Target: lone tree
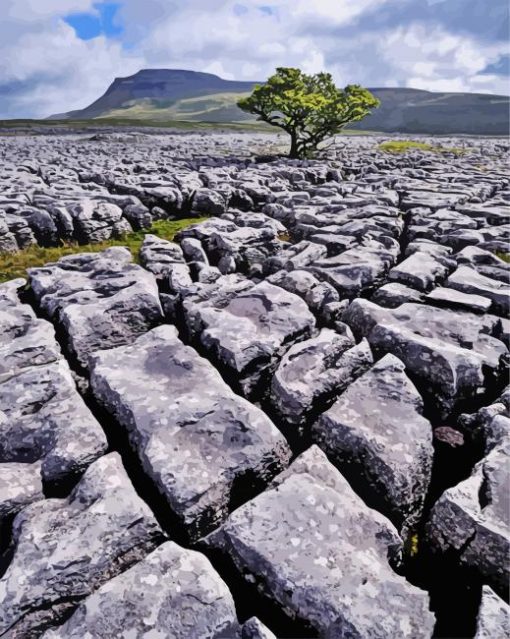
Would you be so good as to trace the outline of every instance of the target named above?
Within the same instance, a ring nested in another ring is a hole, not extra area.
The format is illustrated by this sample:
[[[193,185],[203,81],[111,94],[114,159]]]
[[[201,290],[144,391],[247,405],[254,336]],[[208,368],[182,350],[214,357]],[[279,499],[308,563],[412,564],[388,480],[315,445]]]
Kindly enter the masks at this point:
[[[368,90],[358,85],[348,85],[344,90],[336,87],[330,73],[320,73],[313,75],[308,75],[295,68],[279,67],[264,85],[257,85],[250,96],[239,100],[237,104],[244,111],[257,115],[257,119],[283,129],[291,136],[290,158],[305,158],[310,156],[324,140],[340,132],[346,124],[360,120],[370,113],[370,109],[378,107],[380,103]]]

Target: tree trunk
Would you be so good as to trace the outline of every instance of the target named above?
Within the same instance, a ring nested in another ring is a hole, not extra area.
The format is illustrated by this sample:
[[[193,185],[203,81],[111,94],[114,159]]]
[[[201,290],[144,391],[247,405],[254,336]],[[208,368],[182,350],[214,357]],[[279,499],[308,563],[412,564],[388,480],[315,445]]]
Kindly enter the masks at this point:
[[[299,158],[298,147],[298,140],[296,132],[292,132],[290,133],[291,139],[291,146],[289,154],[289,158],[293,158],[294,159]]]

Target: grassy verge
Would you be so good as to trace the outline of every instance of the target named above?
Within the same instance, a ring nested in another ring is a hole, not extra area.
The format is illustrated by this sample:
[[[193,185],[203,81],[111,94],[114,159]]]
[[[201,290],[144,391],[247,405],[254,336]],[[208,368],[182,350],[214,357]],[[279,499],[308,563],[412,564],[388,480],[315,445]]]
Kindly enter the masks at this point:
[[[458,156],[468,153],[466,149],[458,147],[445,147],[436,145],[432,145],[427,143],[414,141],[408,141],[394,140],[392,141],[387,141],[379,144],[378,149],[385,152],[398,154],[408,152],[406,151],[419,150],[435,153],[452,153]]]
[[[178,231],[208,218],[187,218],[173,221],[167,220],[155,221],[151,228],[127,234],[121,238],[107,240],[99,243],[80,245],[76,243],[67,243],[57,247],[41,247],[37,245],[33,245],[13,254],[8,253],[0,254],[0,283],[19,277],[26,277],[26,269],[57,261],[62,256],[88,252],[97,252],[113,246],[126,246],[132,253],[137,262],[139,250],[146,234],[151,233],[167,240],[172,240]]]

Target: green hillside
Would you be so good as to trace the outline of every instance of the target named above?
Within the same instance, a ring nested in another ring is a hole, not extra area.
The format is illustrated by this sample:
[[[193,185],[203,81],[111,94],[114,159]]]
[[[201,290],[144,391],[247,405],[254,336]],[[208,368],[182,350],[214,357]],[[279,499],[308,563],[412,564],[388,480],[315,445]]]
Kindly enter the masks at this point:
[[[125,78],[116,78],[104,94],[84,109],[51,116],[49,120],[93,120],[97,121],[114,120],[155,123],[162,126],[178,122],[221,124],[254,124],[254,118],[240,110],[236,105],[237,100],[251,92],[256,83],[225,80],[212,74],[182,70],[160,69],[147,69]],[[510,100],[508,96],[462,93],[439,93],[407,88],[370,88],[371,92],[381,101],[381,106],[365,119],[353,125],[354,130],[403,133],[444,134],[504,135],[509,133]]]

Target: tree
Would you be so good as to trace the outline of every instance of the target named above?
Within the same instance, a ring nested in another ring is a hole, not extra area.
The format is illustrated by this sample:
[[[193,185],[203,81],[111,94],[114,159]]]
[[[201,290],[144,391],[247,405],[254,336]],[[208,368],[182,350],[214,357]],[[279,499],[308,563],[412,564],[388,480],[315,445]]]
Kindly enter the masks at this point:
[[[319,144],[328,138],[340,132],[346,124],[360,120],[370,113],[370,109],[379,107],[380,102],[368,90],[358,85],[348,85],[344,90],[336,87],[330,73],[320,73],[313,75],[308,75],[295,68],[279,67],[264,85],[257,85],[250,96],[239,100],[237,104],[244,111],[257,115],[257,119],[285,130],[291,138],[290,158],[303,158],[308,157],[317,150]]]

